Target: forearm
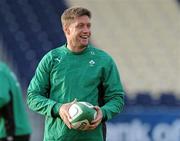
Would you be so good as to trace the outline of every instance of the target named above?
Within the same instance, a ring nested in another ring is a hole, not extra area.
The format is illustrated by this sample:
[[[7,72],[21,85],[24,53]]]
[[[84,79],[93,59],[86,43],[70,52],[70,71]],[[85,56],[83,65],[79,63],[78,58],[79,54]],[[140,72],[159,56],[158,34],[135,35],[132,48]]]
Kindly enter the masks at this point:
[[[58,103],[55,101],[51,99],[45,97],[41,95],[34,93],[28,93],[27,102],[30,109],[37,112],[37,113],[47,116],[58,116],[58,112],[57,114],[58,110],[57,112],[58,108],[62,105],[59,103]]]
[[[116,95],[114,98],[106,102],[104,106],[101,107],[101,108],[103,115],[103,120],[106,120],[104,121],[111,119],[116,115],[122,111],[124,106],[124,99],[123,95]]]

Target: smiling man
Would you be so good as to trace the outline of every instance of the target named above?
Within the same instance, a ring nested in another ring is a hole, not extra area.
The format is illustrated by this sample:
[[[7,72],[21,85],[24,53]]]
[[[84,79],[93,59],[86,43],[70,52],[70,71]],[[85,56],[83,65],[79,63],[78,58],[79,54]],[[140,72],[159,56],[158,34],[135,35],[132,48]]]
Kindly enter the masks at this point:
[[[45,120],[44,141],[101,141],[105,140],[104,122],[110,119],[122,111],[124,103],[124,93],[117,68],[112,58],[108,54],[101,50],[94,47],[88,42],[91,35],[91,14],[88,9],[80,7],[73,7],[65,10],[61,17],[61,20],[63,28],[67,41],[64,45],[50,51],[43,57],[38,66],[35,74],[29,85],[27,101],[30,108],[35,111],[45,116]],[[76,100],[88,102],[96,106],[94,107],[97,112],[97,117],[90,125],[86,126],[81,130],[72,129],[72,126],[69,121],[70,117],[68,113],[69,108]]]
[[[65,11],[64,16],[63,14],[61,19],[62,21],[63,29],[65,33],[67,40],[67,48],[72,51],[75,52],[80,52],[86,48],[89,42],[89,40],[91,33],[91,29],[90,31],[91,25],[90,21],[91,15],[87,10],[86,12],[84,8],[85,15],[74,17],[73,16],[73,12],[79,12],[81,11],[74,11],[77,9],[72,9],[72,11]],[[75,13],[77,14],[79,13]]]

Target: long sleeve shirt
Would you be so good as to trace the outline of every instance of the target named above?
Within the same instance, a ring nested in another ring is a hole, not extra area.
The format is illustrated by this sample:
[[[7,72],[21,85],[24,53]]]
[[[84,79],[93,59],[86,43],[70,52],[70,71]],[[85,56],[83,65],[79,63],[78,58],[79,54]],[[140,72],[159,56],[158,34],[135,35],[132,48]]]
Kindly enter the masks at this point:
[[[99,100],[98,87],[101,83],[104,88],[104,94],[102,99],[104,104],[101,107],[103,115],[103,120],[109,120],[120,112],[121,112],[124,104],[124,98],[123,100],[124,93],[117,68],[112,58],[105,52],[90,45],[85,49],[81,52],[78,53],[72,52],[67,48],[66,44],[58,48],[52,50],[45,55],[40,62],[37,68],[34,76],[30,83],[28,90],[28,97],[27,101],[30,108],[35,111],[45,116],[45,130],[44,141],[51,141],[49,140],[58,141],[95,141],[103,141],[102,133],[101,124],[95,129],[91,131],[78,131],[73,129],[69,129],[62,120],[59,115],[59,110],[62,104],[73,101],[75,98],[79,101],[85,101],[90,103],[94,105],[99,105],[98,98]]]

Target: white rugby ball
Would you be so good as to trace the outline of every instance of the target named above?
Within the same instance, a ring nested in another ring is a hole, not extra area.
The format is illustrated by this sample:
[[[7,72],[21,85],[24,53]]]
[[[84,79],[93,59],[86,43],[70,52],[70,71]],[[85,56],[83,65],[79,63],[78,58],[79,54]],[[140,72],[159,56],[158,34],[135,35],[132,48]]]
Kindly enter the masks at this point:
[[[71,118],[70,120],[69,118],[71,125],[72,123],[72,128],[77,129],[83,129],[85,126],[90,124],[92,120],[94,120],[95,119],[97,115],[97,111],[95,110],[93,105],[87,102],[77,102],[73,104],[69,109],[69,114]]]

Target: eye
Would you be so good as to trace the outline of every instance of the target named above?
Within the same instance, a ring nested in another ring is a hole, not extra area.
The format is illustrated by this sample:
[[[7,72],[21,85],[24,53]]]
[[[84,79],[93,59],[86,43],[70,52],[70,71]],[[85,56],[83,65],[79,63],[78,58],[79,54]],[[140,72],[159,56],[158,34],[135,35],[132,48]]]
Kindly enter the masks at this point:
[[[78,24],[77,28],[78,27],[79,28],[83,28],[84,24]]]
[[[83,24],[85,23],[79,23],[77,26],[77,28],[82,29],[82,28],[86,28],[90,29],[91,25],[91,23]]]
[[[90,22],[88,25],[87,23],[87,27],[90,28],[91,26]]]

